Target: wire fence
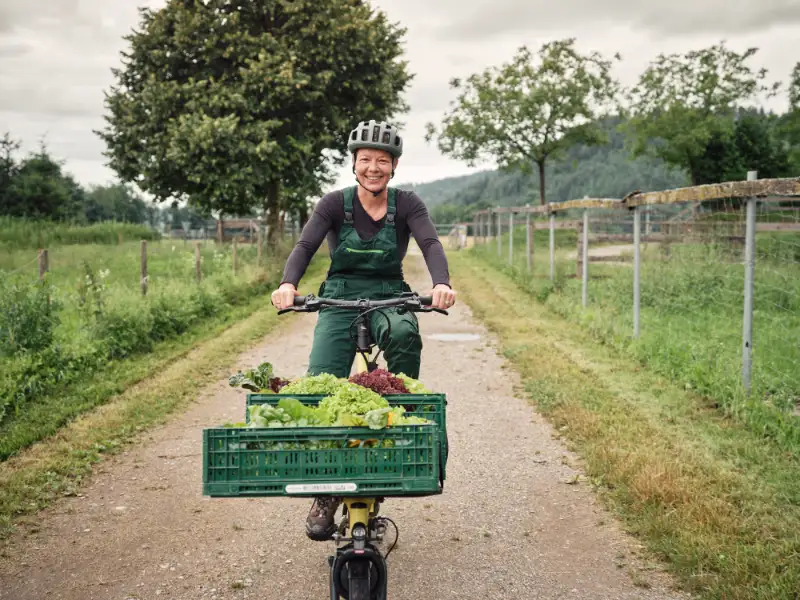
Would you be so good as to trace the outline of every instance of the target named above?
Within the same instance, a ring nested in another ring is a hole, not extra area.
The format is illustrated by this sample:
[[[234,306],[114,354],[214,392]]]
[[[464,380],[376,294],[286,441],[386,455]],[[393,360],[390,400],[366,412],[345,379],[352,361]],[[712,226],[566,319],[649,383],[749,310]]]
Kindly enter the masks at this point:
[[[539,207],[497,207],[475,213],[472,226],[478,251],[510,272],[521,285],[563,316],[575,319],[606,342],[622,345],[643,361],[699,393],[717,398],[756,397],[789,414],[800,412],[800,179],[756,180],[752,171],[747,181],[647,193],[634,193],[622,200],[589,198]]]

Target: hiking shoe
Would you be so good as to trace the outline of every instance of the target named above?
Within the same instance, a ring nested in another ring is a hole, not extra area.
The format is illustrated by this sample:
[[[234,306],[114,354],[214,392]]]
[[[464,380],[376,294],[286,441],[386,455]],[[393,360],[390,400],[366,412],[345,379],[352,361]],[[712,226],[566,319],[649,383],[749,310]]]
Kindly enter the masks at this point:
[[[339,498],[327,496],[320,496],[315,498],[306,520],[306,532],[308,537],[315,541],[329,541],[336,530],[334,519],[336,512],[341,503]]]

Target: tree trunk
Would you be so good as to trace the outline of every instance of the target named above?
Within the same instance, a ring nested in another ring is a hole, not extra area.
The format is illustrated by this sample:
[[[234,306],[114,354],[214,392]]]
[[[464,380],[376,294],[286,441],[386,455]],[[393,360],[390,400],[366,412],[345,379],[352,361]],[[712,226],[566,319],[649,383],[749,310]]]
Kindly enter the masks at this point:
[[[545,160],[540,161],[536,161],[539,169],[540,198],[541,205],[546,205],[545,188]]]
[[[280,185],[278,180],[274,180],[269,183],[267,189],[266,217],[267,233],[267,244],[270,249],[276,248],[279,240],[279,208],[280,210],[279,199]]]
[[[309,219],[309,212],[308,208],[303,208],[303,209],[299,211],[299,217],[301,231],[303,227],[304,228]]]

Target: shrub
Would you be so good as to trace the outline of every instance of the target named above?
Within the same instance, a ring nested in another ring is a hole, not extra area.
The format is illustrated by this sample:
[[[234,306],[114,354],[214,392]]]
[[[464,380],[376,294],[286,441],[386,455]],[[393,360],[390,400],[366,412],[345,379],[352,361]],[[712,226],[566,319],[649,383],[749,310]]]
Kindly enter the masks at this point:
[[[54,330],[59,321],[58,316],[59,304],[51,298],[53,290],[46,280],[42,282],[16,282],[8,281],[0,282],[0,354],[12,356],[24,352],[37,352],[46,348],[52,343]]]

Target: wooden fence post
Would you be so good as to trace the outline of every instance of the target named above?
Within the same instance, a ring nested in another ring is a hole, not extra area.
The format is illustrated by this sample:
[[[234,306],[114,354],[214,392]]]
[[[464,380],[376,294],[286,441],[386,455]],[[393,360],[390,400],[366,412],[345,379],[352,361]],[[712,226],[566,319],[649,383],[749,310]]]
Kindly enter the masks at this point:
[[[236,276],[237,272],[237,237],[234,237],[233,240],[232,253],[232,257],[233,275]]]
[[[39,279],[43,281],[45,277],[49,270],[49,266],[48,249],[39,249],[38,254],[38,263]]]
[[[262,255],[262,229],[260,221],[258,225],[257,242],[257,267],[261,267]]]
[[[142,294],[144,296],[146,296],[148,289],[147,259],[147,240],[141,240],[141,267],[140,278]]]

